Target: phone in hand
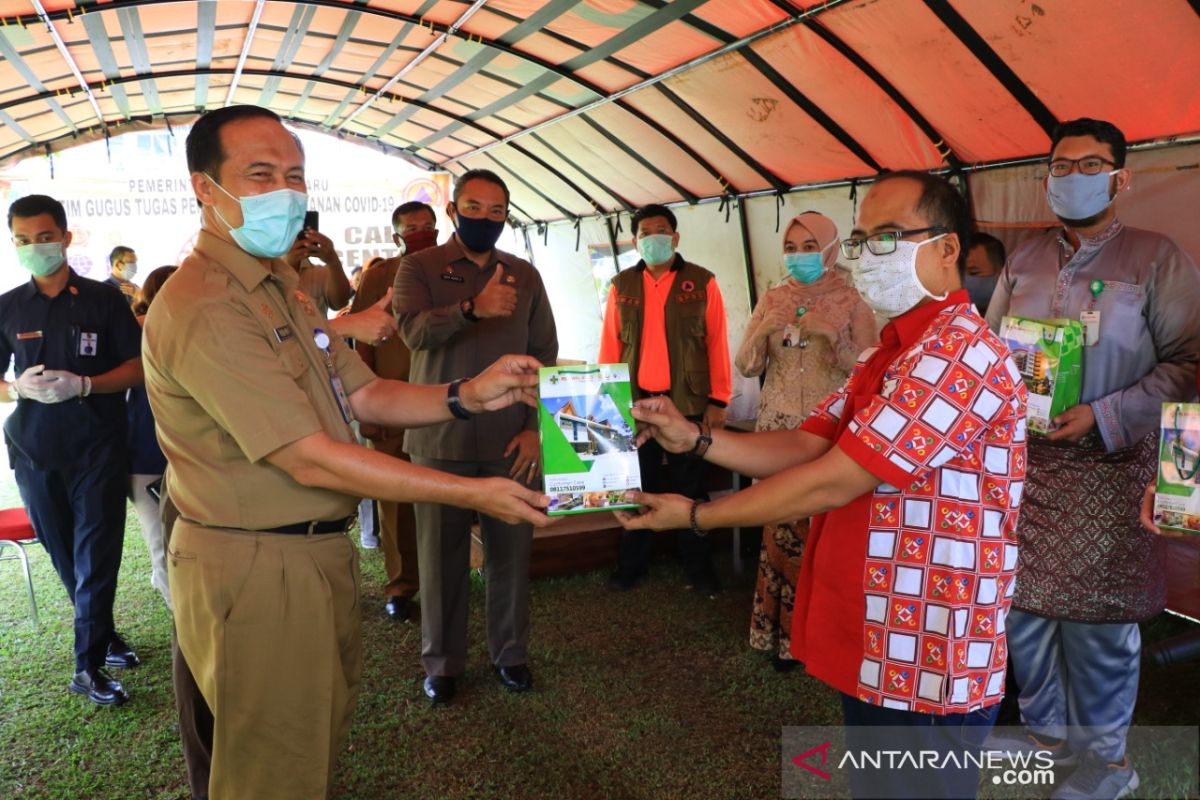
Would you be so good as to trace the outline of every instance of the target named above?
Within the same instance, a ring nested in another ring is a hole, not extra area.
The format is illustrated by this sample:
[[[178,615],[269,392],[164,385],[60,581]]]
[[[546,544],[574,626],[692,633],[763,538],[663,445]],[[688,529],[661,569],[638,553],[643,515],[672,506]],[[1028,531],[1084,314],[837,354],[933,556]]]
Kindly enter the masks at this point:
[[[306,211],[303,226],[301,230],[297,236],[297,240],[303,239],[307,230],[319,230],[319,212],[314,210],[312,211]]]

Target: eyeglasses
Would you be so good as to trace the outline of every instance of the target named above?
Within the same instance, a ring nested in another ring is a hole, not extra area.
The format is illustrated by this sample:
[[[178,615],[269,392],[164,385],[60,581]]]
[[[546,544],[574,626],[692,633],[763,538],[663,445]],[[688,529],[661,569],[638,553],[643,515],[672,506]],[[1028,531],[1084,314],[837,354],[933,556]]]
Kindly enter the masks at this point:
[[[1105,165],[1116,167],[1115,162],[1098,156],[1089,156],[1079,159],[1056,159],[1049,162],[1048,168],[1050,176],[1059,177],[1064,177],[1068,175],[1077,167],[1080,173],[1086,175],[1095,175],[1105,170]]]
[[[934,226],[925,228],[884,232],[861,238],[848,238],[840,242],[840,250],[842,257],[848,260],[857,260],[861,255],[864,244],[869,252],[876,256],[888,255],[896,250],[897,242],[902,238],[924,233],[934,233],[943,234],[948,231],[944,226]]]

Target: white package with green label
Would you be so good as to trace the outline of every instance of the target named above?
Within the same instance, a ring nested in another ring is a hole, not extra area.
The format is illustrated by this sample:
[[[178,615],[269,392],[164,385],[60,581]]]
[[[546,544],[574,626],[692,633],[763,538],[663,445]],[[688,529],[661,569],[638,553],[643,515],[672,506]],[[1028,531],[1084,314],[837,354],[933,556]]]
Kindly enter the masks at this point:
[[[1163,404],[1162,410],[1159,466],[1154,505],[1154,520],[1159,527],[1189,534],[1200,534],[1200,404],[1172,402]]]
[[[544,491],[550,498],[548,513],[552,516],[639,507],[625,500],[625,490],[641,488],[640,468],[635,443],[635,425],[631,414],[632,396],[628,364],[546,367],[539,369],[539,426],[544,477]]]

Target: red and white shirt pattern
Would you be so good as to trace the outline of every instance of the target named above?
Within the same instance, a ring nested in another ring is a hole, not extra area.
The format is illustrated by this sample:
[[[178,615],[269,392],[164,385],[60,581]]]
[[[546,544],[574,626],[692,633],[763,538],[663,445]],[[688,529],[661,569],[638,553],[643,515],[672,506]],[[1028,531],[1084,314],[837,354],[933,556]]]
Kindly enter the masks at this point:
[[[887,707],[938,714],[967,712],[998,702],[1003,695],[1006,664],[1005,619],[1011,605],[1017,559],[1016,526],[1025,473],[1025,388],[1007,349],[969,305],[951,304],[942,309],[915,343],[901,342],[900,354],[884,371],[881,391],[871,397],[854,386],[876,349],[864,352],[847,384],[815,409],[803,428],[827,438],[884,483],[858,502],[867,502],[865,563],[844,564],[846,582],[859,573],[866,601],[860,609],[862,645],[857,677],[833,682],[846,692],[854,681],[859,699]],[[860,531],[832,530],[833,538],[864,535]]]

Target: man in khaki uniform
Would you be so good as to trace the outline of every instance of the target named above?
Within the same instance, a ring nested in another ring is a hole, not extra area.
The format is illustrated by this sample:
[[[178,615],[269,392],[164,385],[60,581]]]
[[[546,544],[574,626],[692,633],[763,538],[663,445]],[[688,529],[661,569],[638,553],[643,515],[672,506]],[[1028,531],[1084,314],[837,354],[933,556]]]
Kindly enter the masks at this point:
[[[338,337],[325,334],[326,321],[279,256],[287,252],[302,223],[306,203],[303,152],[273,112],[252,106],[230,106],[202,116],[187,138],[192,185],[202,208],[202,228],[195,249],[157,297],[146,323],[143,346],[148,388],[161,443],[170,463],[166,489],[180,516],[173,526],[168,564],[180,648],[214,717],[209,798],[322,798],[328,795],[336,756],[345,743],[361,673],[357,551],[345,535],[359,494],[401,502],[425,499],[470,507],[508,519],[544,524],[543,498],[508,479],[469,480],[421,468],[353,444],[351,419],[409,429],[531,400],[537,362],[526,356],[507,356],[466,383],[420,387],[378,379]]]
[[[386,598],[384,611],[392,620],[403,621],[411,617],[413,600],[419,588],[418,553],[415,516],[412,505],[383,502],[379,504],[380,527],[379,536],[388,581],[384,588]],[[397,246],[403,246],[403,255],[410,255],[436,245],[436,218],[433,210],[427,203],[412,200],[397,207],[391,217]],[[408,381],[411,363],[411,351],[400,337],[389,338],[374,344],[358,340],[355,347],[365,363],[381,378]],[[401,258],[396,256],[360,273],[360,285],[350,308],[351,315],[381,303],[390,309],[393,283]],[[408,456],[403,452],[404,430],[367,426],[359,429],[375,450],[407,460]]]

